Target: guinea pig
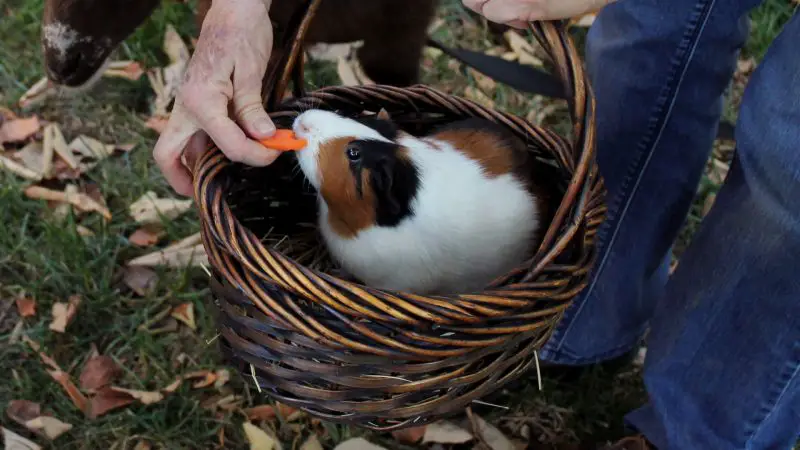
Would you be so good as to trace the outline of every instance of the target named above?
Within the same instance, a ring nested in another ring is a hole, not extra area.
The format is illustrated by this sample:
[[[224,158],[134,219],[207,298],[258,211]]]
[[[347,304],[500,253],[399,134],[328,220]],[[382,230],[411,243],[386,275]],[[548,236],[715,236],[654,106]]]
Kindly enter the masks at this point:
[[[301,113],[292,124],[293,132],[307,141],[307,146],[296,153],[300,168],[318,195],[319,230],[333,258],[347,272],[368,286],[390,290],[432,295],[456,294],[480,291],[491,281],[518,266],[531,256],[549,212],[547,193],[531,178],[533,159],[522,141],[505,129],[489,121],[469,119],[447,125],[424,137],[416,137],[399,129],[385,110],[365,117],[348,118],[329,111],[314,109]]]

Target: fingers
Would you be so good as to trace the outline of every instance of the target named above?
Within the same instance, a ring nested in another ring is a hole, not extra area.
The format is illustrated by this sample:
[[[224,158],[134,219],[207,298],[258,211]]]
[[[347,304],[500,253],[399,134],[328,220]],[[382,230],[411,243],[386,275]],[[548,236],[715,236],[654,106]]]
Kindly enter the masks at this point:
[[[261,58],[249,58],[249,55],[244,55],[237,63],[233,76],[233,103],[236,119],[248,135],[258,139],[264,139],[273,135],[276,127],[270,119],[263,106],[261,93],[263,76],[266,70],[266,61],[261,61]]]
[[[482,6],[481,12],[488,20],[499,23],[505,24],[518,23],[528,21],[546,19],[546,14],[544,1],[530,0],[517,0],[513,1],[503,0],[490,0]]]
[[[463,0],[462,2],[465,7],[475,12],[480,14],[481,13],[482,5],[488,2],[490,0]]]
[[[153,155],[157,165],[170,185],[179,195],[192,196],[193,191],[191,174],[181,161],[181,155],[193,135],[199,130],[186,115],[187,114],[176,105],[171,115],[166,128],[159,138],[153,150]]]
[[[211,89],[201,89],[199,93],[186,98],[187,103],[196,114],[198,124],[208,135],[211,139],[230,160],[254,166],[264,166],[270,164],[280,153],[266,148],[254,140],[248,138],[244,131],[228,116],[228,98],[221,92]]]
[[[193,173],[198,160],[205,151],[207,147],[208,137],[204,132],[196,132],[190,139],[183,153],[184,165]]]

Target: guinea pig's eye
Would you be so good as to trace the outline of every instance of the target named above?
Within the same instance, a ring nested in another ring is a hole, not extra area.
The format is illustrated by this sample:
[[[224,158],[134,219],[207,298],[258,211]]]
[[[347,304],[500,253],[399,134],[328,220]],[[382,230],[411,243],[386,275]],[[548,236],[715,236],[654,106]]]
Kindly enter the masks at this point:
[[[346,150],[346,152],[348,159],[352,162],[358,161],[361,158],[360,151],[357,146],[353,145],[349,145]]]

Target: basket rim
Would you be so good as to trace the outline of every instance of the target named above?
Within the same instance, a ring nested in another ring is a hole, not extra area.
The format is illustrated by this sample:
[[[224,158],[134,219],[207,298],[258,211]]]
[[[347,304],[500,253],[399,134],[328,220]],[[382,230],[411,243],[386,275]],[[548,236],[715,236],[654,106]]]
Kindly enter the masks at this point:
[[[564,251],[582,226],[590,226],[597,218],[586,218],[589,208],[603,192],[602,182],[594,164],[595,139],[593,98],[575,48],[566,33],[562,22],[535,22],[529,27],[555,63],[570,94],[569,103],[573,126],[571,141],[548,128],[532,124],[522,117],[482,106],[476,102],[421,84],[405,88],[382,85],[348,86],[328,86],[282,103],[270,115],[275,120],[295,113],[287,105],[313,100],[315,107],[324,108],[325,101],[335,98],[344,98],[353,105],[363,104],[365,97],[372,96],[387,105],[409,103],[412,108],[414,100],[433,102],[466,117],[483,117],[505,126],[523,129],[542,143],[542,147],[561,157],[560,169],[568,171],[570,180],[567,190],[533,257],[507,274],[501,275],[480,292],[459,294],[426,296],[371,287],[303,266],[289,257],[262,244],[258,238],[234,216],[215,177],[232,163],[212,141],[207,151],[198,159],[194,169],[195,199],[199,207],[204,245],[209,255],[232,257],[251,274],[303,297],[315,300],[324,299],[323,304],[345,314],[357,314],[377,320],[399,320],[413,323],[423,317],[434,322],[472,322],[482,316],[441,303],[436,306],[448,309],[449,319],[432,315],[414,306],[410,300],[433,303],[443,300],[458,300],[478,303],[500,303],[506,306],[523,306],[530,302],[507,298],[508,279],[525,274],[518,283],[527,283],[548,269],[553,260]],[[377,295],[393,305],[377,312],[358,305],[346,297],[353,296],[368,300]],[[227,280],[242,289],[244,278],[226,275]],[[483,313],[492,316],[506,312],[487,308]],[[227,234],[241,239],[232,243],[221,238]],[[566,309],[567,303],[557,309]]]

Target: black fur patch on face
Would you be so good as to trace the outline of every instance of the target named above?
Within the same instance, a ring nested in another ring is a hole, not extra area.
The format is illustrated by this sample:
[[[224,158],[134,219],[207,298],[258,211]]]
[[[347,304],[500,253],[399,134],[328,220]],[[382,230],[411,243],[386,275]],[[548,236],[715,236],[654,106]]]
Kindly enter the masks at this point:
[[[346,156],[349,160],[352,174],[355,178],[357,190],[361,196],[364,188],[361,184],[363,170],[368,170],[369,174],[368,182],[375,195],[376,224],[380,226],[395,226],[404,218],[412,214],[411,204],[419,188],[419,171],[410,160],[402,154],[403,147],[397,144],[368,139],[351,141],[345,148]]]
[[[395,123],[390,120],[380,119],[375,116],[364,116],[355,118],[356,121],[378,132],[382,136],[392,141],[395,141],[399,133],[399,129]]]

